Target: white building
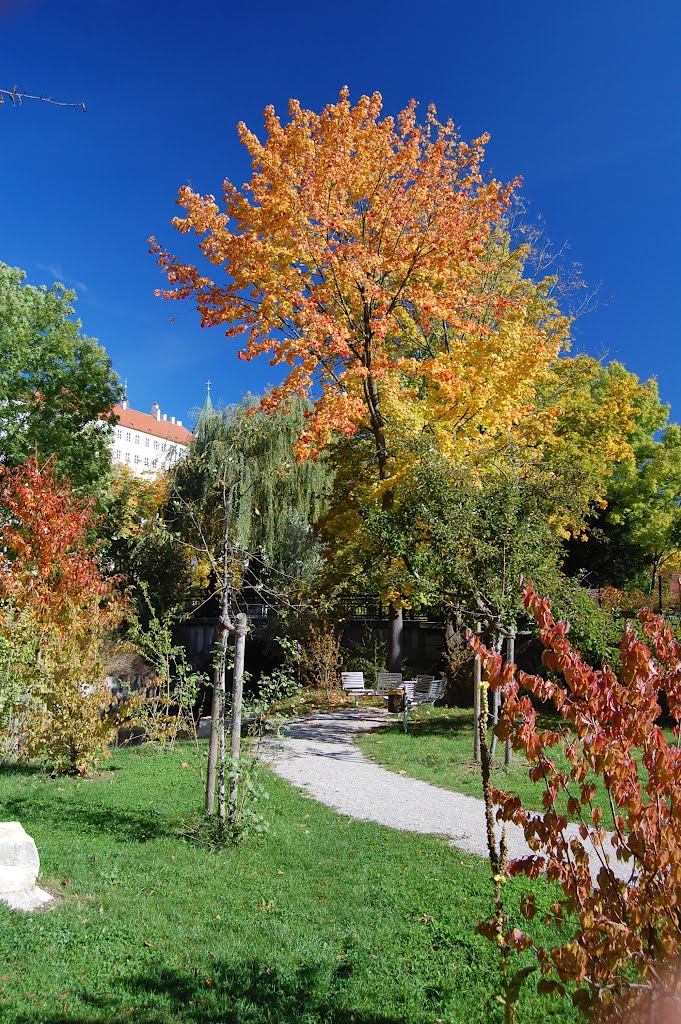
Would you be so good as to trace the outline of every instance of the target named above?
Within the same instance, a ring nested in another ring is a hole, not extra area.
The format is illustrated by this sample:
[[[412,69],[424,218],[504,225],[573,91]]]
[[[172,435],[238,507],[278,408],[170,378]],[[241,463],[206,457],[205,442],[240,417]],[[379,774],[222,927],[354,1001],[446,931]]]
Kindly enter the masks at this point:
[[[118,421],[115,427],[112,445],[112,459],[115,464],[125,465],[137,475],[151,478],[163,469],[167,468],[180,457],[194,437],[189,430],[183,426],[181,421],[161,413],[158,403],[153,403],[150,413],[143,413],[129,408],[126,399],[122,403],[114,406],[113,411]]]

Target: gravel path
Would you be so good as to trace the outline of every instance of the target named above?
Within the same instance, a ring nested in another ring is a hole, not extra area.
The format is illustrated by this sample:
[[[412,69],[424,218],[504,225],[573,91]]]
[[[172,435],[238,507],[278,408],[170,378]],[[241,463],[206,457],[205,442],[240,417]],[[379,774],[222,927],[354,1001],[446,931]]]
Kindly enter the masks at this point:
[[[353,743],[356,734],[379,726],[386,721],[386,712],[380,709],[360,709],[341,713],[315,715],[288,723],[281,738],[266,740],[261,751],[262,757],[276,773],[317,800],[343,814],[357,819],[368,820],[403,831],[448,836],[455,847],[486,858],[487,851],[483,800],[446,790],[431,784],[394,773],[368,760]],[[520,827],[508,824],[509,857],[516,858],[531,854]],[[629,878],[630,868],[615,859],[613,851],[611,862],[618,877]],[[592,860],[592,873],[594,877],[600,865],[594,853]],[[567,831],[570,837],[577,835],[577,827],[570,825]]]

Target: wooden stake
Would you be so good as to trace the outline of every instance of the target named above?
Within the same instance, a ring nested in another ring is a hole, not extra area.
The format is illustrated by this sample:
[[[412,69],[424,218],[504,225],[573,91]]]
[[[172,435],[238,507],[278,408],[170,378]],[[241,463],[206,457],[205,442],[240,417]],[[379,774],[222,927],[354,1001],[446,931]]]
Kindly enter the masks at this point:
[[[511,631],[507,637],[507,660],[509,663],[513,663],[515,659],[515,633]],[[505,746],[504,763],[508,766],[512,764],[513,758],[513,754],[510,737],[506,741]]]
[[[239,784],[238,763],[241,746],[241,733],[243,694],[243,685],[245,654],[245,644],[247,629],[247,616],[243,613],[239,613],[236,618],[235,660],[234,664],[232,694],[231,747],[232,771],[232,781],[230,793],[230,821],[234,824],[236,820],[238,808],[238,792]]]
[[[501,695],[499,690],[495,690],[493,694],[492,703],[492,729],[495,730],[498,723],[500,711],[501,699]],[[490,747],[490,757],[493,761],[495,757],[497,742],[497,733],[493,731]],[[499,653],[502,650],[503,640],[501,633],[497,631],[496,639],[494,647],[495,652]]]
[[[475,654],[473,665],[474,730],[474,760],[479,763],[481,756],[480,749],[480,726],[479,722],[481,711],[481,658],[479,654]],[[481,623],[477,622],[475,628],[476,635],[480,636],[481,630]]]
[[[214,669],[214,673],[208,765],[205,800],[205,813],[210,816],[214,813],[218,758],[220,745],[220,734],[224,727],[225,663],[229,638],[229,630],[221,623],[219,627],[220,632],[218,645],[217,662]]]

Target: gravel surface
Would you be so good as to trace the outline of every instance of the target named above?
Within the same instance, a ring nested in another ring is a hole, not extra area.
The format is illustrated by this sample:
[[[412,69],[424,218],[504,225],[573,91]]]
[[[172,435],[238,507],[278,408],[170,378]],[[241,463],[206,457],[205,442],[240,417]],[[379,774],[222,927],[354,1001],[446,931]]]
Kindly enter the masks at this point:
[[[343,814],[357,819],[368,820],[403,831],[447,836],[457,848],[483,857],[487,856],[484,804],[481,799],[443,789],[428,783],[391,772],[367,759],[353,743],[357,733],[378,727],[388,719],[383,709],[360,709],[341,713],[315,715],[288,723],[280,738],[265,740],[260,755],[276,773],[317,800]],[[507,833],[510,858],[518,858],[531,854],[520,828],[509,823]],[[631,868],[616,860],[613,853],[611,863],[618,878],[629,878]],[[594,877],[600,865],[594,853],[592,857],[592,873]],[[577,835],[577,826],[569,825],[567,832],[570,838]]]

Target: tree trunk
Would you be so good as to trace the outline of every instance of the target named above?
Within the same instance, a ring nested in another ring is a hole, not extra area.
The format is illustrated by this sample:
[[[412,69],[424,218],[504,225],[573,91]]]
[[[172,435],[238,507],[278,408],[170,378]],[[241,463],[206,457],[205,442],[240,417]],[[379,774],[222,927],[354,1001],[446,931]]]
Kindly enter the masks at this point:
[[[445,624],[445,643],[448,654],[452,655],[455,649],[456,637],[456,633],[455,626],[450,612],[447,616]]]
[[[403,658],[403,609],[397,609],[391,604],[389,607],[389,630],[387,650],[387,670],[390,672],[400,672]]]
[[[380,401],[377,383],[372,371],[371,348],[371,336],[369,328],[369,307],[365,305],[365,336],[363,340],[368,373],[364,379],[363,386],[374,442],[379,475],[379,479],[383,481],[387,479],[388,452],[384,431],[384,423],[380,407]],[[386,650],[386,660],[387,670],[391,672],[400,672],[403,656],[403,611],[390,604],[388,609],[389,625],[388,640]],[[392,510],[394,503],[394,491],[390,487],[382,494],[381,505],[384,512]]]
[[[649,591],[651,598],[654,596],[655,586],[660,566],[661,559],[656,556],[652,560],[650,586]]]
[[[232,778],[230,793],[229,807],[230,821],[233,825],[236,820],[238,809],[238,789],[239,785],[238,762],[240,756],[244,666],[245,658],[245,644],[247,629],[247,616],[243,613],[239,613],[236,619],[235,655],[232,692],[231,744]]]
[[[445,645],[448,658],[448,663],[445,670],[448,686],[453,685],[456,679],[454,666],[457,664],[457,656],[460,652],[462,621],[461,613],[452,609],[448,609],[446,614],[445,629]]]

